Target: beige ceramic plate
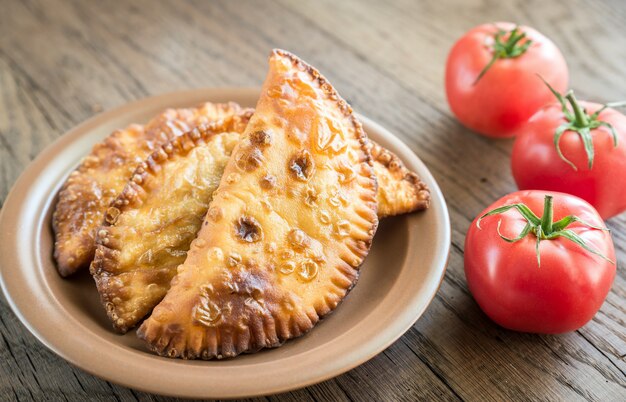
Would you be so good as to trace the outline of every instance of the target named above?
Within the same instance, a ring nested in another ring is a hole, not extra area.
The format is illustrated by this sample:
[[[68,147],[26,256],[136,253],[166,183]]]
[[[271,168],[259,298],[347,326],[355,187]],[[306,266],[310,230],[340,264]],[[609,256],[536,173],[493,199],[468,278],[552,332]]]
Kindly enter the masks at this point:
[[[132,122],[143,123],[166,107],[189,107],[204,101],[235,101],[245,106],[255,106],[258,89],[204,89],[162,95],[135,102],[94,117],[67,133],[43,151],[21,176],[6,200],[0,219],[0,280],[7,300],[24,325],[45,345],[60,356],[84,370],[107,380],[144,391],[183,397],[238,397],[276,393],[316,383],[340,374],[366,361],[385,349],[411,327],[424,311],[436,293],[444,274],[450,243],[449,219],[444,199],[436,183],[426,167],[404,144],[385,129],[366,118],[360,117],[369,136],[395,153],[426,182],[432,192],[432,205],[426,212],[382,220],[357,286],[335,312],[316,326],[308,335],[289,342],[279,348],[223,361],[185,361],[158,357],[148,352],[132,332],[122,336],[113,332],[101,306],[92,280],[87,272],[68,280],[62,279],[55,270],[52,254],[51,208],[56,195],[65,178],[91,146],[114,130]]]

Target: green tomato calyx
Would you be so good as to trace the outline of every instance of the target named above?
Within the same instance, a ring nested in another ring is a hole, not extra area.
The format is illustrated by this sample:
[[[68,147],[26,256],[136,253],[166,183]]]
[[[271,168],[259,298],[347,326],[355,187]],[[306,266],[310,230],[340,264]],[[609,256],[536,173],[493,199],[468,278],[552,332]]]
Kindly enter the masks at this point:
[[[581,138],[587,156],[588,168],[592,170],[594,159],[594,148],[591,130],[601,127],[606,127],[612,136],[614,147],[618,146],[618,139],[617,132],[611,124],[605,121],[599,120],[599,116],[605,109],[626,106],[626,102],[616,102],[603,104],[601,108],[596,111],[592,114],[588,114],[586,110],[580,106],[572,90],[569,90],[564,96],[551,87],[547,81],[540,77],[548,87],[560,103],[566,121],[557,128],[554,135],[554,143],[557,153],[562,160],[571,166],[574,170],[578,170],[575,164],[564,156],[560,147],[560,142],[561,138],[566,131],[571,131],[577,133]]]
[[[518,236],[514,238],[507,237],[501,234],[500,229],[502,221],[498,222],[497,229],[498,235],[504,240],[510,243],[516,242],[524,238],[531,233],[535,235],[536,239],[535,248],[539,268],[541,263],[539,245],[542,240],[553,240],[561,237],[573,242],[587,251],[604,259],[614,265],[615,263],[598,251],[592,248],[575,232],[567,228],[571,223],[578,222],[589,228],[598,230],[609,231],[609,229],[603,227],[595,226],[586,222],[574,215],[570,215],[563,218],[556,222],[553,221],[553,196],[546,195],[544,201],[544,209],[542,217],[535,215],[530,208],[523,203],[519,203],[502,206],[494,209],[486,213],[479,218],[476,223],[477,227],[481,229],[480,224],[481,220],[486,217],[504,213],[512,209],[516,209],[527,222],[527,223]]]
[[[493,49],[493,56],[487,65],[483,68],[474,82],[474,86],[479,81],[497,60],[502,59],[519,57],[526,52],[533,42],[525,36],[526,34],[517,25],[513,30],[509,31],[499,28],[497,30],[493,37],[494,38]]]

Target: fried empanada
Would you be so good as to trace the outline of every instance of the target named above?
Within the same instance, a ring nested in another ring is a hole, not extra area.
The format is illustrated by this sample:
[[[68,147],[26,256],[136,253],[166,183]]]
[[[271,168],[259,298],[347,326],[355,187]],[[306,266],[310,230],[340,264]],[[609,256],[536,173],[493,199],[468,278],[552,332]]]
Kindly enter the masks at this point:
[[[183,263],[191,242],[196,236],[232,151],[241,138],[241,132],[222,132],[233,128],[232,124],[214,123],[193,130],[169,142],[140,164],[123,191],[113,203],[113,208],[105,216],[104,225],[97,231],[95,256],[91,269],[103,304],[115,328],[122,333],[132,327],[159,303],[169,288],[171,279],[176,273],[177,266]]]
[[[274,50],[270,58],[270,69],[254,114],[226,167],[197,238],[192,243],[185,262],[179,267],[166,296],[139,329],[137,334],[157,353],[172,357],[195,358],[220,358],[280,345],[285,340],[302,335],[311,329],[319,319],[333,310],[357,281],[359,267],[368,253],[377,226],[376,203],[376,181],[364,131],[346,103],[319,72],[285,51]]]
[[[428,188],[415,173],[407,169],[403,163],[395,154],[370,140],[369,147],[373,162],[374,169],[378,182],[378,190],[377,194],[378,208],[378,214],[379,218],[398,215],[428,208],[430,201],[430,193]]]
[[[116,202],[120,215],[112,221],[106,221],[96,237],[97,248],[92,270],[103,303],[115,329],[122,333],[131,328],[155,307],[165,295],[177,266],[183,262],[191,242],[195,238],[207,209],[206,205],[220,181],[225,166],[235,145],[239,140],[241,135],[238,131],[213,135],[224,128],[218,127],[199,129],[185,135],[184,141],[185,147],[181,146],[182,137],[174,139],[172,143],[140,165],[139,179],[132,179]],[[377,195],[379,218],[406,213],[427,208],[430,193],[417,176],[406,168],[397,156],[370,140],[369,148],[372,154],[374,170],[377,176],[379,185]],[[101,241],[107,237],[110,244],[104,245]]]
[[[226,164],[241,135],[237,132],[215,133],[221,130],[219,126],[198,129],[175,139],[142,163],[122,193],[114,203],[117,207],[116,216],[108,217],[98,232],[96,238],[97,249],[91,270],[103,303],[115,329],[123,333],[131,328],[157,305],[165,295],[178,265],[183,263],[191,242],[199,230],[213,192],[217,188]],[[375,144],[375,154],[374,171],[384,176],[380,182],[388,188],[378,188],[379,218],[381,209],[391,215],[426,207],[428,194],[422,184],[421,193],[413,189],[422,183],[400,163],[395,155]],[[400,194],[415,191],[409,195],[397,195],[387,203],[388,197],[380,197],[392,191]],[[102,243],[108,237],[107,244]]]
[[[55,234],[55,248],[54,253],[59,273],[65,277],[88,265],[93,258],[95,247],[95,230],[102,222],[104,211],[123,188],[136,166],[159,146],[201,124],[229,117],[242,112],[240,107],[235,103],[221,104],[206,103],[196,108],[167,110],[152,120],[145,126],[135,124],[115,132],[93,147],[92,151],[70,175],[60,191],[53,217],[53,227]]]

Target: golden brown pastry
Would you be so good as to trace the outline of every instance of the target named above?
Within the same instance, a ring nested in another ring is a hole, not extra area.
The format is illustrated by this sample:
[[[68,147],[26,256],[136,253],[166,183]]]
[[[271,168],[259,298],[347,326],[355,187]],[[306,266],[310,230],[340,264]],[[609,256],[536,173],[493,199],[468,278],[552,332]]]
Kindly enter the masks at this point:
[[[125,332],[151,311],[165,295],[178,266],[184,262],[191,242],[196,236],[232,151],[240,139],[247,120],[240,119],[238,128],[232,124],[214,123],[196,129],[172,140],[140,164],[120,196],[114,202],[110,213],[106,214],[103,226],[98,229],[96,240],[97,248],[91,268],[101,299],[109,317],[118,331]],[[236,131],[220,132],[231,129]]]
[[[403,214],[428,208],[430,201],[430,193],[427,187],[414,172],[412,172],[405,167],[403,163],[395,154],[370,140],[369,148],[374,162],[373,166],[378,182],[378,190],[377,194],[378,208],[378,214],[379,218]]]
[[[189,247],[200,227],[213,193],[217,186],[234,147],[240,139],[241,124],[235,132],[215,133],[227,128],[213,125],[186,134],[173,140],[140,165],[133,177],[115,203],[120,214],[105,221],[96,236],[96,253],[91,268],[103,303],[115,329],[123,333],[131,328],[157,305],[165,295],[178,265],[184,262]],[[395,155],[374,143],[374,155],[381,160],[374,162],[374,170],[381,179],[377,194],[379,219],[383,210],[392,215],[427,208],[429,193],[416,175],[408,171]],[[108,237],[107,244],[102,243]]]
[[[166,296],[139,329],[138,334],[155,352],[172,357],[199,358],[231,357],[243,352],[278,346],[284,341],[308,332],[319,319],[334,309],[356,282],[359,268],[369,250],[377,224],[376,207],[376,182],[363,130],[346,103],[320,73],[286,51],[274,50],[270,58],[270,68],[254,115],[227,165],[204,222]]]
[[[196,108],[167,110],[144,126],[136,124],[115,132],[93,147],[92,151],[70,175],[60,192],[53,216],[53,227],[55,234],[55,256],[59,273],[63,276],[67,276],[88,265],[92,260],[95,248],[94,238],[96,229],[102,222],[104,212],[111,202],[124,187],[128,179],[137,165],[159,146],[196,126],[234,115],[241,112],[241,108],[235,103],[221,104],[206,103]]]
[[[248,110],[233,132],[214,133],[228,129],[229,125],[215,125],[197,130],[175,139],[140,165],[137,178],[132,178],[116,202],[120,214],[113,220],[105,221],[96,238],[97,248],[92,270],[103,303],[115,329],[122,333],[131,328],[157,305],[166,294],[177,266],[184,261],[191,242],[200,228],[201,223],[233,149],[242,134],[252,109]],[[415,174],[409,171],[393,153],[370,141],[370,148],[379,185],[377,195],[379,218],[428,208],[429,191]],[[104,237],[109,243],[103,244]]]
[[[165,295],[178,265],[184,262],[190,244],[199,230],[213,192],[217,187],[233,149],[240,139],[241,124],[235,132],[215,133],[229,128],[215,125],[190,132],[175,139],[141,164],[117,200],[116,216],[108,217],[96,236],[96,254],[91,268],[103,303],[115,329],[123,333],[131,328],[157,305]],[[378,188],[378,212],[387,211],[389,216],[427,207],[428,192],[415,175],[407,170],[393,154],[374,144],[375,154],[381,161],[374,161],[374,170],[386,188]],[[393,198],[380,195],[393,194]],[[107,237],[107,244],[102,244]]]

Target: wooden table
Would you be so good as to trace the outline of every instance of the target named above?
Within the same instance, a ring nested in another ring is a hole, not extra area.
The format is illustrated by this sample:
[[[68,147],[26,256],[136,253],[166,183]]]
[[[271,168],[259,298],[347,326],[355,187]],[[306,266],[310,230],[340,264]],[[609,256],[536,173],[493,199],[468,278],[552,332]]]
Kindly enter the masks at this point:
[[[448,271],[439,292],[423,317],[395,344],[367,363],[333,380],[268,399],[301,400],[409,400],[422,399],[507,400],[511,399],[574,400],[626,400],[626,276],[621,268],[601,312],[581,330],[561,336],[538,336],[511,332],[497,327],[480,311],[468,291],[463,271],[463,237],[473,217],[494,200],[516,188],[509,171],[510,141],[495,141],[476,136],[458,124],[448,110],[443,88],[445,56],[455,40],[467,29],[488,21],[511,20],[530,25],[552,38],[564,53],[570,67],[572,87],[584,98],[600,101],[626,99],[626,4],[617,0],[585,3],[580,1],[516,2],[445,0],[431,1],[303,2],[289,1],[151,2],[17,1],[1,0],[0,11],[0,204],[24,167],[48,144],[72,127],[99,112],[146,96],[188,88],[220,86],[259,86],[265,76],[267,52],[275,46],[291,50],[322,70],[358,111],[378,121],[404,140],[434,173],[448,201],[453,230],[452,249]],[[165,399],[110,384],[69,365],[35,340],[2,300],[0,306],[0,400],[85,400],[161,400]],[[626,259],[626,214],[609,221],[621,265]]]

